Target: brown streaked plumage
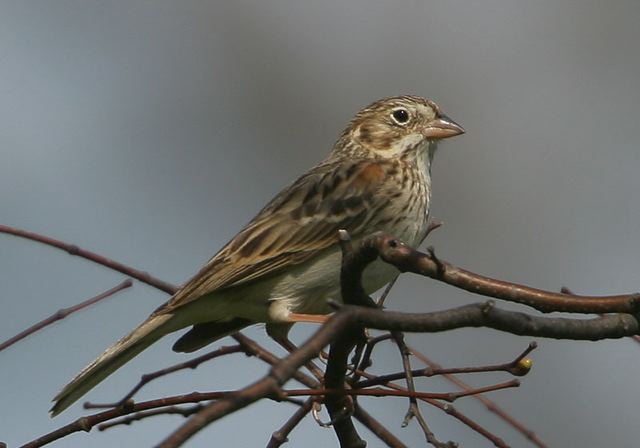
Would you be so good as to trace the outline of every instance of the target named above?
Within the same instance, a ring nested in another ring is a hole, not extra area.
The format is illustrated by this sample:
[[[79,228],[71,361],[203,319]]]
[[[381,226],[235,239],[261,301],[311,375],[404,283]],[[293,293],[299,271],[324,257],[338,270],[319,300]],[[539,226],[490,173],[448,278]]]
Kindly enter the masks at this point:
[[[184,352],[194,351],[226,335],[257,322],[266,322],[268,333],[277,338],[284,338],[291,324],[297,321],[318,321],[314,316],[329,313],[328,299],[340,300],[339,287],[340,257],[337,235],[339,229],[346,229],[355,241],[377,230],[385,230],[412,245],[420,244],[426,233],[431,191],[430,168],[438,140],[464,133],[463,129],[443,114],[434,102],[415,96],[401,96],[379,100],[358,112],[336,143],[328,157],[282,191],[167,302],[154,311],[142,324],[116,343],[77,375],[54,399],[52,415],[60,413],[114,371],[164,335],[192,325],[191,329],[176,342],[174,350]],[[362,279],[368,293],[378,289],[399,274],[395,268],[378,260],[367,268]]]

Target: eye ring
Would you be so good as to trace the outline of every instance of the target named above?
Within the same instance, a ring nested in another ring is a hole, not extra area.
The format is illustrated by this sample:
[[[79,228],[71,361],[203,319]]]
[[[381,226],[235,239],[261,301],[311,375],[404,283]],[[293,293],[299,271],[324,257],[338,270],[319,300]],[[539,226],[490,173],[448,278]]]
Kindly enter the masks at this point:
[[[391,118],[392,118],[394,122],[400,125],[404,125],[408,122],[410,117],[408,112],[407,109],[403,108],[398,108],[394,110],[393,110],[391,114]]]

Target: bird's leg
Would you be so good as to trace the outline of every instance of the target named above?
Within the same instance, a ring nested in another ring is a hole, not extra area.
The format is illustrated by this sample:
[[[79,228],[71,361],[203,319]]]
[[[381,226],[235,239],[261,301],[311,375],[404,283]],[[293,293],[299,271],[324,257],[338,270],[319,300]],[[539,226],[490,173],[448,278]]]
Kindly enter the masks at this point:
[[[293,343],[286,335],[282,338],[278,338],[274,339],[277,343],[283,347],[287,352],[291,353],[298,349],[298,346]],[[323,382],[324,372],[317,366],[312,361],[308,361],[305,366],[310,372],[319,382]]]
[[[314,314],[294,313],[292,312],[287,315],[287,321],[291,323],[305,322],[306,323],[318,323],[322,324],[326,322],[329,317],[328,315]]]
[[[291,353],[298,349],[298,346],[293,343],[288,337],[288,332],[292,325],[291,323],[279,323],[275,324],[267,324],[266,329],[269,336],[289,353]],[[324,372],[311,361],[304,364],[307,369],[319,382],[323,382]],[[300,322],[299,320],[294,322]],[[304,322],[309,322],[305,320]]]
[[[291,319],[290,322],[297,322],[316,323],[323,324],[327,321],[330,316],[328,315],[311,314],[295,313],[289,313],[288,318]],[[319,354],[318,359],[325,365],[328,358],[328,354],[322,350]],[[286,340],[291,343],[288,339]]]

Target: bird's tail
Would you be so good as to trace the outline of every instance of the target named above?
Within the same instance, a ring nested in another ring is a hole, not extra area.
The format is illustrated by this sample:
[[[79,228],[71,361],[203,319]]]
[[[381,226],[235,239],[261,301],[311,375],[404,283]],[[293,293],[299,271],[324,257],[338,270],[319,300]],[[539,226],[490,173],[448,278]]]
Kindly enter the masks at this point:
[[[169,314],[160,314],[151,316],[134,330],[114,344],[84,369],[55,396],[53,406],[50,411],[52,417],[60,413],[84,395],[108,376],[163,336],[178,329],[171,322],[173,316]]]

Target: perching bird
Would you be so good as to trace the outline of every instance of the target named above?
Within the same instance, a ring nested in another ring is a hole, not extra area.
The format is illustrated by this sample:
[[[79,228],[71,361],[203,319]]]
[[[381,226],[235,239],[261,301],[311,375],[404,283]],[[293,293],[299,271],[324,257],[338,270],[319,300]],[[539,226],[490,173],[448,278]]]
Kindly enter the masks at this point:
[[[270,336],[283,339],[294,322],[321,322],[330,311],[328,300],[340,301],[340,280],[341,253],[338,243],[338,230],[346,229],[355,241],[375,231],[385,231],[412,245],[418,245],[426,236],[431,193],[431,164],[438,140],[461,134],[465,130],[441,112],[433,101],[413,96],[398,96],[378,101],[359,111],[340,137],[327,158],[283,190],[168,301],[157,309],[138,327],[114,344],[78,374],[54,399],[51,416],[59,414],[112,373],[163,336],[189,326],[194,326],[175,343],[173,351],[190,352],[254,323],[265,322]],[[378,259],[365,270],[362,282],[367,293],[372,293],[396,277],[400,271]]]

